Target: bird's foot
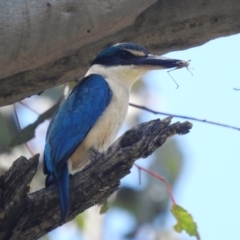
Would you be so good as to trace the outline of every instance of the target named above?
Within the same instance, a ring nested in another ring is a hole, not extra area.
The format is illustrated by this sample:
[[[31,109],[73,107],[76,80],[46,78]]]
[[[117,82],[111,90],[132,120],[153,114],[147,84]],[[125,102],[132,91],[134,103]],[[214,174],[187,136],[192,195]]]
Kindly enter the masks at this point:
[[[95,155],[99,155],[101,153],[98,151],[99,150],[94,147],[92,147],[91,150]]]
[[[94,147],[92,147],[91,150],[93,154],[94,155],[90,155],[89,158],[91,162],[94,162],[96,158],[96,156],[102,154]]]

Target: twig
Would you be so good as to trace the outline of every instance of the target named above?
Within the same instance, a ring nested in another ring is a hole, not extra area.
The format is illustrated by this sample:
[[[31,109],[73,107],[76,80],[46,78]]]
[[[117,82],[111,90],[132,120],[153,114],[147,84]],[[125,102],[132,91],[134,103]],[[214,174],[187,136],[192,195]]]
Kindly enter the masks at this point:
[[[14,103],[13,107],[14,105],[14,113],[17,121],[17,125],[19,129],[20,132],[22,130],[19,119],[16,108],[16,106]],[[27,142],[25,142],[25,145],[32,157],[33,155],[34,157],[34,154],[30,147],[29,146]]]
[[[202,122],[206,123],[223,127],[229,128],[240,131],[240,127],[233,126],[225,124],[212,121],[207,120],[205,119],[201,119],[193,117],[186,116],[182,115],[173,114],[169,113],[161,112],[153,110],[150,109],[144,106],[137,105],[132,103],[129,103],[130,106],[134,107],[150,112],[154,114],[158,114],[166,116],[170,116],[177,117],[183,119],[191,120],[195,121]]]
[[[173,196],[172,188],[170,184],[164,179],[165,178],[156,173],[148,169],[144,168],[140,166],[135,163],[134,162],[134,166],[136,166],[140,172],[141,170],[149,174],[159,180],[163,182],[166,186],[169,193],[171,199],[174,205],[176,205],[176,202]]]
[[[24,106],[33,112],[38,115],[40,115],[40,113],[39,113],[34,109],[30,107],[30,106],[25,103],[21,101],[18,101],[20,102],[16,102]]]
[[[47,119],[51,118],[58,108],[63,98],[63,96],[61,96],[57,102],[51,107],[46,111],[40,115],[36,121],[30,124],[18,132],[16,136],[12,139],[8,145],[8,147],[14,147],[20,144],[22,144],[30,140],[35,137],[35,130],[38,126],[39,125]]]

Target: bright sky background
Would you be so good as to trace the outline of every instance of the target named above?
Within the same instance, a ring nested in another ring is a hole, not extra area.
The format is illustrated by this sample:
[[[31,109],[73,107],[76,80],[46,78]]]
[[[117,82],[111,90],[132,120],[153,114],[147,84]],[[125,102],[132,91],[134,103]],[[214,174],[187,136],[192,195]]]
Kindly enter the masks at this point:
[[[182,148],[185,156],[186,164],[175,192],[175,197],[177,202],[191,213],[197,223],[201,238],[205,240],[225,240],[227,239],[236,240],[240,239],[240,164],[240,131],[230,129],[191,121],[194,125],[190,134],[176,137]],[[171,74],[180,86],[177,90],[174,83],[165,71],[152,72],[148,74],[146,81],[149,83],[151,93],[161,98],[161,104],[154,107],[155,110],[195,117],[210,120],[240,127],[240,91],[234,91],[233,88],[240,88],[240,75],[239,71],[240,67],[239,55],[240,51],[239,45],[240,41],[240,35],[233,36],[217,39],[198,47],[183,51],[173,52],[165,56],[172,58],[187,60],[191,59],[191,64],[193,76],[185,69],[174,71]],[[172,226],[175,221],[172,217],[169,217],[169,226]],[[183,239],[194,239],[184,236]],[[180,119],[173,119],[176,120],[185,121]]]

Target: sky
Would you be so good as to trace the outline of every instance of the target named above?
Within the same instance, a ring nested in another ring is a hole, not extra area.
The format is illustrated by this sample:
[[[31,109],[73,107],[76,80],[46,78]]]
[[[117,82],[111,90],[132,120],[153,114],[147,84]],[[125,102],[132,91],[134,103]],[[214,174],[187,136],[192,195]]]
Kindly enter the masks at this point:
[[[177,203],[189,211],[197,224],[202,239],[207,240],[224,240],[228,239],[235,240],[240,239],[240,233],[239,229],[240,221],[240,189],[238,188],[240,181],[240,131],[192,121],[193,127],[189,134],[182,136],[177,136],[176,138],[181,147],[184,154],[186,163],[182,173],[175,192],[175,196]],[[190,69],[193,75],[186,69],[177,70],[170,73],[179,86],[178,90],[166,71],[153,71],[145,77],[149,87],[149,91],[161,100],[160,106],[152,104],[151,107],[159,111],[205,119],[240,127],[240,91],[233,90],[233,88],[240,88],[239,59],[240,46],[239,48],[240,34],[213,40],[201,46],[182,51],[174,52],[164,55],[168,57],[185,60],[191,59]],[[173,225],[175,220],[169,215],[169,228]],[[182,235],[184,239],[190,239],[186,235]],[[173,121],[184,120],[175,118]]]

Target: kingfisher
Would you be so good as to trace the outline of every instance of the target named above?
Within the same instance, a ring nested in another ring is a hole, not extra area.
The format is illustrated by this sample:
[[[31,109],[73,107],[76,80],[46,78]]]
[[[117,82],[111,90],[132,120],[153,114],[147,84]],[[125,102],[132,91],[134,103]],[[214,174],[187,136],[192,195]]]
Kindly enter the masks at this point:
[[[89,69],[84,77],[78,82],[62,105],[55,113],[50,122],[47,132],[44,153],[44,174],[46,174],[46,188],[54,181],[57,184],[59,193],[61,213],[61,221],[64,221],[70,206],[69,193],[69,174],[80,170],[85,166],[90,163],[90,156],[107,149],[113,142],[124,121],[128,109],[131,86],[145,74],[151,70],[176,68],[180,68],[186,66],[186,62],[181,60],[167,58],[160,56],[150,54],[147,49],[137,44],[131,43],[119,43],[106,48],[98,54],[91,64]]]

